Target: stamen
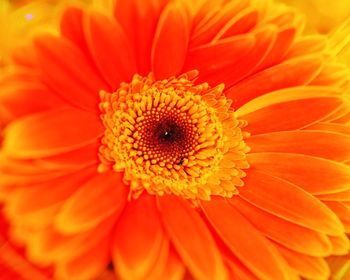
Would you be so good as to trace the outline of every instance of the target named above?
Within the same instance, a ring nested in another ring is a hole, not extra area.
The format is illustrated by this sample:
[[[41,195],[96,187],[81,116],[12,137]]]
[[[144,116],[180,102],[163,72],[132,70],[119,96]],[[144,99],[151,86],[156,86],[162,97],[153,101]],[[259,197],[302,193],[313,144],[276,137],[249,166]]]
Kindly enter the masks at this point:
[[[237,192],[236,186],[244,185],[241,179],[246,174],[241,170],[249,167],[244,154],[249,150],[243,140],[242,128],[244,123],[235,119],[233,111],[230,107],[231,102],[223,96],[223,85],[212,88],[206,83],[195,85],[196,72],[192,71],[179,77],[161,81],[156,81],[151,73],[147,78],[135,75],[130,84],[123,83],[115,93],[100,92],[101,100],[100,107],[103,122],[106,129],[99,152],[101,163],[98,171],[102,172],[111,168],[119,172],[124,172],[124,179],[130,186],[131,196],[137,198],[139,194],[146,190],[149,194],[160,195],[169,193],[181,196],[187,199],[210,199],[210,195],[220,195],[226,197],[230,197]]]

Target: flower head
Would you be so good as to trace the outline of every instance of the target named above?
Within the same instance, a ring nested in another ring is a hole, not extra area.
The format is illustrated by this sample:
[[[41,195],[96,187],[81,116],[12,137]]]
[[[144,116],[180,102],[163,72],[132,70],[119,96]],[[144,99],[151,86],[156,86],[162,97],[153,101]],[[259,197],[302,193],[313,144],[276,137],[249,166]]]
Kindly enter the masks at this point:
[[[303,34],[303,18],[293,10],[269,1],[242,0],[222,1],[158,1],[118,0],[111,11],[69,7],[61,18],[59,35],[40,34],[24,48],[14,50],[11,69],[0,83],[1,118],[7,123],[0,155],[0,196],[4,203],[4,211],[11,224],[10,234],[13,240],[25,246],[30,259],[43,265],[53,265],[56,279],[93,279],[109,267],[121,279],[182,279],[187,272],[196,279],[247,279],[280,280],[310,278],[327,279],[330,273],[325,258],[332,255],[346,255],[349,249],[348,233],[350,229],[347,215],[350,187],[349,70],[328,47],[326,38]]]
[[[169,80],[155,81],[153,74],[146,78],[135,76],[129,84],[122,84],[118,91],[112,94],[102,91],[100,107],[102,112],[102,119],[106,129],[100,149],[101,164],[100,168],[101,172],[113,164],[113,169],[118,172],[124,172],[124,179],[130,187],[131,195],[136,197],[145,190],[154,195],[174,194],[189,199],[210,199],[210,195],[219,195],[225,197],[230,197],[237,192],[236,185],[243,186],[241,179],[245,174],[241,168],[248,168],[248,164],[245,158],[245,154],[248,150],[243,138],[241,128],[243,124],[237,121],[230,106],[231,102],[224,97],[222,84],[212,89],[208,84],[195,85],[192,80],[198,77],[196,73],[190,73]]]

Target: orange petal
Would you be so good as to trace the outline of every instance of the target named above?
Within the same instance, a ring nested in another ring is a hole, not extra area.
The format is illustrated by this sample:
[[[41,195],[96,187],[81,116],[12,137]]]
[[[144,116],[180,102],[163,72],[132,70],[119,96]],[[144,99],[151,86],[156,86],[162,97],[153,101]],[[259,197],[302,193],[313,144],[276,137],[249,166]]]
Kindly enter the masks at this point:
[[[29,262],[22,250],[18,250],[18,247],[14,246],[9,242],[3,243],[2,244],[3,240],[1,240],[0,260],[0,264],[1,278],[4,280],[22,280],[26,279],[47,280],[52,279],[52,274],[51,270],[37,266]]]
[[[330,123],[347,123],[350,110],[350,107],[348,103],[345,103],[341,106],[331,114],[324,119],[323,122]]]
[[[202,208],[210,223],[229,248],[243,264],[247,266],[252,272],[262,280],[275,279],[289,279],[286,266],[282,258],[272,246],[267,239],[262,236],[249,222],[230,205],[224,199],[216,197],[207,202],[201,202]]]
[[[291,46],[286,55],[286,59],[289,58],[306,55],[308,54],[319,53],[323,51],[327,48],[327,41],[325,38],[325,36],[316,34],[312,34],[310,35],[300,36],[300,37],[296,39],[293,45]]]
[[[59,279],[69,279],[80,280],[93,279],[103,271],[106,267],[110,261],[110,250],[111,238],[109,237],[104,239],[99,243],[95,246],[82,254],[72,259],[63,261],[58,263],[56,267],[56,274],[55,276]]]
[[[60,30],[62,35],[73,43],[89,58],[89,52],[87,46],[86,40],[84,35],[83,22],[83,9],[76,7],[69,7],[65,9],[62,15],[60,25]]]
[[[345,280],[350,279],[350,267],[349,263],[350,259],[350,254],[348,254],[344,256],[332,256],[327,259],[328,264],[330,267],[332,276],[336,278],[333,279],[340,280]]]
[[[234,15],[219,31],[215,36],[211,42],[215,41],[214,42],[219,39],[226,38],[239,35],[239,34],[243,34],[247,33],[255,27],[258,21],[259,14],[257,10],[251,7],[242,10]]]
[[[299,129],[320,121],[347,101],[340,96],[340,92],[331,88],[321,87],[294,87],[269,93],[256,98],[245,104],[237,110],[237,116],[249,122],[246,130],[254,134],[260,134],[269,132],[290,130]]]
[[[103,127],[99,119],[98,115],[66,107],[62,107],[49,111],[40,113],[23,118],[11,123],[5,130],[5,138],[3,146],[3,151],[12,157],[23,158],[36,158],[49,156],[70,151],[84,146],[91,143],[96,142],[103,132]],[[57,129],[63,127],[65,129]]]
[[[350,126],[341,124],[329,123],[318,123],[311,126],[307,127],[308,130],[321,130],[333,132],[341,133],[350,135]]]
[[[170,259],[172,255],[170,247],[169,240],[168,238],[164,238],[161,247],[160,251],[156,260],[156,261],[151,269],[150,273],[144,278],[143,279],[161,280],[166,278],[167,279],[170,277],[174,277],[174,279],[176,279],[181,276],[178,274],[181,273],[181,267],[182,269],[182,277],[185,270],[185,268],[182,262],[177,258],[174,262]],[[167,271],[169,271],[173,268],[175,275],[168,274]],[[172,266],[173,267],[168,267],[168,266]]]
[[[151,57],[152,61],[152,69],[157,79],[162,79],[170,77],[180,73],[182,69],[187,51],[190,29],[188,15],[184,4],[180,2],[171,2],[165,7],[160,16],[154,38]]]
[[[350,190],[346,190],[348,191],[339,192],[330,194],[318,195],[316,197],[321,200],[324,201],[350,201]]]
[[[348,254],[350,250],[350,246],[349,237],[345,234],[338,236],[329,236],[329,238],[332,244],[332,255],[344,255]]]
[[[244,187],[240,188],[239,196],[259,208],[288,221],[301,226],[317,231],[331,235],[342,234],[339,231],[339,220],[330,209],[312,195],[295,185],[289,182],[255,170],[250,169],[247,178],[244,179],[245,183]],[[293,205],[291,206],[291,201]]]
[[[328,86],[339,87],[345,82],[349,81],[349,72],[348,67],[344,64],[337,61],[334,62],[330,61],[329,63],[325,64],[325,66],[319,74],[310,84],[320,86]]]
[[[236,261],[227,260],[226,262],[231,274],[230,277],[230,279],[237,279],[254,280],[258,280],[260,279],[247,269],[244,265],[240,264],[238,260]]]
[[[135,0],[132,1],[128,0],[117,0],[115,3],[114,13],[117,20],[120,23],[129,39],[132,44],[137,62],[138,74],[145,76],[151,71],[151,63],[150,58],[154,34],[160,14],[164,6],[169,0],[157,0],[153,1]]]
[[[311,156],[298,154],[286,153],[252,153],[247,155],[248,161],[252,167],[267,174],[284,179],[300,187],[313,194],[329,194],[349,190],[350,171],[350,167],[344,164],[329,160]]]
[[[83,232],[94,227],[111,215],[118,215],[124,207],[127,199],[127,194],[128,188],[122,183],[123,174],[110,171],[110,172],[99,174],[97,175],[80,187],[78,191],[68,199],[57,216],[55,222],[56,227],[62,232],[68,234]]]
[[[34,173],[22,174],[21,173],[17,174],[5,173],[1,171],[2,173],[0,177],[0,198],[3,192],[9,191],[17,187],[26,186],[34,184],[49,182],[70,173],[65,170],[53,171],[44,173],[40,172],[35,174],[35,168],[33,168]],[[27,167],[28,163],[27,162],[22,165]]]
[[[16,73],[8,77],[3,79],[1,84],[0,101],[6,112],[6,114],[1,113],[2,120],[7,122],[19,117],[44,111],[66,104],[56,96],[44,85],[39,81],[35,79],[39,77],[32,76],[32,81],[24,81]]]
[[[36,71],[34,70],[37,66],[37,63],[35,50],[31,44],[29,42],[29,44],[21,46],[16,46],[14,50],[13,51],[12,55],[13,63],[14,61],[17,65],[27,67],[31,70]]]
[[[350,233],[350,206],[348,206],[345,204],[341,202],[325,201],[324,202],[339,218],[342,222],[345,228],[346,233]]]
[[[292,250],[290,250],[276,243],[274,244],[286,260],[289,265],[303,277],[314,279],[320,279],[327,280],[330,274],[330,271],[326,261],[320,257],[314,257],[298,253]]]
[[[35,45],[37,52],[38,60],[44,76],[44,81],[54,90],[56,94],[77,107],[92,111],[98,111],[99,90],[109,90],[108,86],[99,76],[97,71],[80,49],[68,40],[63,38],[57,38],[51,35],[38,37],[35,41]]]
[[[184,201],[180,198],[171,195],[167,195],[159,198],[159,205],[165,227],[176,249],[183,261],[195,278],[202,279],[227,279],[225,268],[222,262],[221,256],[208,228],[196,210],[191,208],[187,201]],[[203,244],[205,244],[205,254],[203,250]]]
[[[331,252],[332,249],[330,241],[324,233],[319,233],[279,218],[259,209],[251,204],[237,197],[231,200],[230,203],[256,227],[262,234],[278,243],[283,245],[286,247],[301,253],[313,256],[321,257],[328,256]]]
[[[289,26],[284,29],[279,30],[276,36],[276,38],[273,45],[269,50],[267,54],[261,62],[259,66],[255,69],[255,71],[259,71],[267,67],[269,67],[275,64],[277,64],[283,59],[285,54],[292,44],[296,35],[297,31],[295,27],[291,27]]]
[[[166,263],[164,267],[163,275],[159,277],[159,280],[163,279],[174,280],[183,280],[185,275],[185,269],[184,265],[177,255],[173,250],[170,250],[168,258]],[[150,279],[155,279],[153,278],[152,278]]]
[[[100,163],[98,156],[98,148],[100,147],[100,143],[93,143],[80,148],[75,150],[44,158],[36,160],[38,167],[49,170],[70,169],[75,169],[79,166],[81,168],[87,166],[96,165]]]
[[[110,19],[106,16],[95,12],[85,16],[84,21],[84,29],[89,49],[96,64],[102,75],[111,87],[113,91],[118,89],[121,82],[128,82],[136,72],[136,63],[131,50],[126,36],[120,25],[114,20]]]
[[[311,56],[305,56],[292,59],[267,69],[245,79],[240,82],[229,89],[225,93],[227,97],[235,101],[233,107],[238,108],[247,102],[263,94],[285,88],[308,84],[319,72],[323,63],[323,61],[319,55],[313,55]]]
[[[91,249],[105,240],[109,238],[118,217],[118,215],[112,215],[94,228],[83,233],[72,235],[64,235],[59,233],[51,227],[32,232],[30,228],[25,228],[24,230],[27,234],[24,236],[20,226],[15,225],[14,229],[17,229],[17,234],[20,238],[24,239],[28,249],[28,258],[39,263],[54,262],[59,262],[63,260],[68,260],[76,257]]]
[[[118,223],[115,228],[115,233],[113,239],[113,247],[112,251],[115,268],[122,279],[146,279],[148,275],[155,265],[161,253],[164,241],[166,241],[166,250],[165,260],[169,249],[167,238],[165,237],[156,205],[154,196],[146,194],[141,196],[136,200],[129,201],[119,219]]]
[[[11,194],[8,200],[9,212],[19,216],[18,219],[24,219],[26,215],[32,212],[58,204],[64,201],[81,186],[83,182],[84,182],[96,174],[96,170],[93,168],[88,168],[56,179],[49,182],[45,182],[40,184],[16,188]],[[36,219],[36,223],[41,223],[42,221]],[[46,191],[48,189],[51,191]]]
[[[194,28],[193,33],[194,34],[197,32],[207,24],[209,19],[210,19],[220,11],[222,11],[222,7],[225,1],[223,0],[213,1],[199,0],[201,1],[197,1],[193,2],[193,4],[192,9],[194,14],[193,23]],[[245,7],[247,5],[247,1],[245,0],[244,1],[240,1],[239,4],[240,4],[244,3]]]
[[[184,67],[184,71],[189,71],[194,69],[198,70],[200,74],[199,78],[202,82],[206,81],[208,75],[214,74],[222,69],[225,69],[229,67],[234,67],[234,65],[244,57],[248,55],[255,43],[255,38],[250,35],[245,35],[243,36],[233,37],[217,41],[217,42],[200,46],[189,50]]]
[[[346,135],[327,131],[301,130],[295,131],[282,131],[264,134],[255,135],[247,139],[246,142],[254,153],[267,152],[281,152],[303,154],[324,158],[340,162],[345,161],[350,159],[350,135]]]
[[[245,78],[253,72],[263,59],[274,42],[277,30],[272,26],[267,26],[254,33],[250,34],[255,36],[255,44],[247,54],[243,56],[240,56],[240,60],[235,63],[234,68],[232,65],[219,69],[221,71],[214,71],[206,75],[206,73],[202,73],[201,77],[211,84],[216,85],[214,84],[225,83],[226,88],[228,88]],[[225,58],[225,54],[220,53],[216,54],[220,57]]]
[[[204,19],[200,22],[195,25],[195,28],[191,37],[191,46],[193,47],[209,43],[218,35],[220,35],[220,31],[223,29],[227,29],[229,24],[232,19],[238,20],[244,16],[244,13],[241,13],[244,9],[248,7],[249,3],[248,1],[230,1],[224,4],[219,1],[215,1],[215,4],[211,4],[209,9],[209,5],[204,4],[199,13],[201,14],[206,8],[207,10],[205,15],[203,15]],[[198,14],[195,21],[198,21]],[[217,7],[214,6],[216,4]]]

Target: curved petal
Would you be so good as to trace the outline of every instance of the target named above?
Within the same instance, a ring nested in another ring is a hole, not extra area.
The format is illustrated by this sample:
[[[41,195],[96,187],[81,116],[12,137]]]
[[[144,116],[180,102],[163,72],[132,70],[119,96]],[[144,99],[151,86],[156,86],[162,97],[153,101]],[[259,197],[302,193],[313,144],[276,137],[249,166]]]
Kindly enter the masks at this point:
[[[185,268],[183,263],[178,259],[175,260],[179,261],[179,263],[175,264],[170,259],[172,255],[171,250],[170,243],[168,238],[164,238],[162,243],[161,248],[155,263],[149,274],[148,274],[146,278],[141,278],[144,279],[152,279],[157,280],[157,279],[161,280],[168,277],[168,278],[173,276],[175,280],[179,275],[180,277],[179,272],[181,272],[175,269],[178,268],[180,271],[181,267],[184,273]],[[174,274],[175,272],[175,275],[167,274],[165,273],[170,270],[175,268]],[[177,267],[167,267],[170,266],[173,264]],[[176,266],[177,264],[182,266]]]
[[[302,128],[320,121],[339,108],[343,104],[347,101],[341,96],[341,92],[332,88],[320,87],[296,87],[277,91],[260,96],[245,104],[237,110],[237,116],[249,122],[246,130],[253,134],[259,134],[277,131],[293,130]]]
[[[108,83],[113,91],[118,89],[121,82],[129,82],[134,74],[136,73],[136,63],[127,38],[118,22],[105,16],[105,15],[95,12],[85,15],[84,21],[84,29],[88,47],[95,62],[99,70],[104,78]]]
[[[100,162],[98,156],[98,148],[100,147],[100,143],[93,143],[75,150],[48,157],[43,158],[36,160],[38,167],[49,170],[70,169],[75,169],[79,167],[83,167],[89,165],[98,165]]]
[[[348,67],[344,64],[336,60],[337,61],[330,61],[329,63],[325,64],[325,66],[319,74],[310,84],[314,85],[323,86],[327,86],[340,87],[345,83],[349,82],[349,71]]]
[[[5,133],[5,137],[3,145],[3,152],[11,157],[20,158],[37,158],[54,155],[74,150],[96,141],[103,134],[103,127],[98,115],[66,107],[60,108],[32,115],[19,119],[7,126]]]
[[[287,53],[285,57],[286,59],[300,56],[313,53],[319,53],[323,51],[327,48],[328,44],[327,45],[328,42],[325,37],[324,35],[316,34],[311,34],[309,35],[301,36],[295,40],[294,44],[291,46]]]
[[[34,69],[36,68],[37,64],[36,55],[35,50],[31,44],[27,44],[27,45],[16,46],[12,53],[12,58],[16,65],[20,66],[24,66],[26,68],[28,67],[29,69],[35,71]]]
[[[350,203],[350,190],[346,190],[346,191],[334,193],[330,194],[316,195],[317,198],[323,201],[338,201],[340,202],[345,201],[349,201]]]
[[[350,249],[350,244],[349,237],[345,234],[344,234],[340,236],[329,236],[329,238],[332,244],[332,255],[345,255],[349,253]]]
[[[209,201],[200,203],[204,212],[210,223],[224,242],[243,264],[249,268],[252,272],[262,280],[279,279],[289,279],[287,267],[283,259],[279,254],[272,246],[267,239],[262,236],[250,223],[229,204],[224,199],[214,197]]]
[[[284,62],[275,66],[266,69],[252,76],[250,76],[233,86],[225,92],[227,97],[235,101],[233,105],[236,109],[249,101],[263,94],[281,89],[286,88],[304,85],[307,85],[320,71],[324,61],[319,55],[311,55],[309,56],[298,57]]]
[[[87,46],[86,40],[84,35],[83,22],[83,15],[84,13],[82,9],[78,7],[69,7],[65,9],[62,15],[60,23],[60,27],[61,35],[68,39],[73,43],[89,58],[89,52]]]
[[[249,33],[256,25],[258,21],[259,15],[258,11],[252,7],[248,7],[235,14],[219,31],[215,36],[212,41],[213,42],[220,39],[238,35],[241,34]]]
[[[252,73],[264,58],[273,44],[276,37],[276,28],[273,26],[267,26],[260,29],[254,33],[250,34],[254,36],[254,45],[250,48],[249,52],[244,51],[242,57],[240,54],[240,58],[234,65],[230,65],[221,68],[216,71],[212,71],[208,73],[202,73],[201,75],[202,79],[209,83],[214,85],[222,83],[228,88],[245,78]],[[226,54],[217,54],[223,58],[224,58]],[[227,38],[223,40],[231,40]]]
[[[152,64],[152,69],[157,79],[162,79],[170,77],[180,73],[184,64],[187,51],[190,29],[190,25],[186,8],[180,1],[169,2],[162,12],[159,19],[152,47],[152,52],[151,56]]]
[[[275,244],[276,247],[286,260],[289,265],[303,277],[314,279],[326,280],[329,279],[330,270],[324,258],[318,257],[314,257],[298,253],[292,250],[290,250],[276,243]]]
[[[184,265],[176,253],[172,250],[170,250],[166,264],[165,264],[163,273],[159,278],[159,280],[163,279],[174,280],[180,280],[184,279],[185,273],[185,269]]]
[[[5,243],[5,240],[0,240],[1,244],[0,257],[0,265],[1,277],[5,280],[19,280],[25,279],[26,276],[29,279],[43,280],[47,280],[52,279],[52,273],[51,269],[42,268],[32,264],[27,259],[24,252],[18,250],[18,248],[12,245],[8,242]]]
[[[322,257],[330,255],[332,249],[331,242],[324,233],[319,233],[279,218],[278,217],[261,210],[239,198],[233,198],[230,202],[239,212],[251,222],[260,233],[286,247],[301,253],[313,256]]]
[[[236,279],[255,280],[259,280],[259,278],[247,269],[247,267],[240,263],[241,262],[237,259],[231,260],[230,259],[225,261],[231,273],[231,278],[229,279]]]
[[[254,153],[267,152],[281,152],[311,155],[317,157],[324,158],[340,162],[345,161],[350,159],[350,135],[346,135],[339,133],[329,131],[305,130],[299,130],[295,131],[281,131],[270,133],[255,135],[247,139],[246,142]]]
[[[340,133],[350,135],[350,127],[349,125],[334,123],[319,123],[315,124],[306,128],[306,129],[311,130],[322,130],[327,131]]]
[[[119,219],[114,231],[112,252],[114,265],[116,270],[122,279],[146,279],[148,275],[152,270],[160,256],[164,241],[167,241],[160,221],[160,217],[156,206],[155,197],[147,194],[143,194],[136,200],[129,201]],[[167,254],[168,248],[168,244],[165,249]]]
[[[163,220],[164,225],[169,236],[181,258],[190,271],[196,278],[203,279],[227,279],[226,271],[221,259],[220,253],[213,239],[209,230],[196,210],[191,208],[188,202],[174,196],[168,195],[159,198],[159,206]],[[203,244],[205,244],[205,254],[203,250]]]
[[[301,226],[323,233],[331,235],[336,235],[342,233],[339,229],[339,221],[332,211],[316,198],[307,192],[295,185],[289,182],[255,170],[251,169],[245,179],[245,186],[239,189],[239,196],[259,208],[288,221]]]
[[[251,164],[251,167],[262,172],[288,181],[304,189],[311,194],[329,194],[349,190],[350,171],[350,167],[344,164],[329,160],[311,156],[299,154],[285,153],[251,153],[247,155],[248,162]]]
[[[59,279],[67,279],[82,280],[91,279],[103,271],[110,261],[110,248],[111,240],[110,236],[109,236],[96,245],[80,255],[72,259],[63,261],[58,263],[55,276]]]
[[[36,47],[39,64],[42,71],[44,81],[54,90],[56,94],[64,99],[76,107],[91,111],[98,111],[99,93],[100,90],[109,90],[108,86],[100,77],[97,71],[80,49],[67,39],[63,38],[58,38],[51,35],[39,36],[34,42]]]
[[[21,225],[17,225],[13,228],[18,231],[12,234],[23,240],[27,246],[29,259],[33,260],[40,263],[47,263],[58,262],[65,260],[73,259],[103,242],[103,240],[110,239],[110,235],[116,222],[118,215],[112,215],[92,229],[82,233],[71,235],[62,234],[52,227],[47,227],[38,231],[32,231],[31,228],[24,228],[26,235],[23,235],[23,230]]]
[[[12,75],[3,78],[1,82],[0,101],[5,114],[1,113],[2,121],[8,122],[14,119],[27,115],[49,110],[66,104],[65,102],[56,96],[44,85],[39,81],[39,77],[30,74],[25,77],[19,73],[13,73]]]
[[[83,232],[97,226],[98,224],[112,215],[119,215],[126,203],[127,197],[128,187],[123,184],[123,174],[110,171],[110,172],[98,174],[79,188],[80,189],[65,202],[55,220],[55,225],[60,232],[68,234]]]
[[[337,215],[342,222],[345,228],[346,233],[350,233],[350,206],[347,206],[345,203],[332,201],[325,201],[324,203]]]
[[[25,186],[26,187],[17,188],[12,192],[7,201],[7,213],[13,220],[30,225],[34,227],[43,227],[45,222],[50,224],[59,210],[64,201],[77,191],[84,182],[93,176],[96,172],[93,167],[85,170],[80,170],[76,173],[67,175],[52,181],[30,186],[31,187]],[[42,214],[48,215],[47,219],[43,219]],[[51,208],[54,211],[50,211]]]
[[[158,20],[161,12],[168,0],[155,0],[151,1],[137,0],[115,0],[114,16],[123,28],[130,41],[135,53],[138,73],[143,76],[148,75],[151,70],[151,52],[154,34],[156,29]]]
[[[188,71],[196,69],[200,72],[199,81],[212,83],[212,80],[207,81],[208,76],[220,72],[228,67],[234,67],[236,63],[249,54],[255,43],[255,38],[251,35],[244,35],[220,40],[214,43],[206,44],[195,48],[189,49],[184,66],[184,71]],[[223,78],[220,83],[226,82]]]
[[[194,27],[193,35],[191,37],[191,46],[197,46],[215,41],[219,36],[223,37],[225,30],[230,29],[230,25],[234,29],[233,25],[238,21],[245,15],[247,10],[253,10],[249,6],[249,1],[243,0],[245,1],[227,1],[227,3],[221,3],[221,1],[215,1],[215,4],[207,5],[203,3],[197,16],[196,17],[196,21],[198,21],[198,17],[206,10],[204,15],[202,21],[197,23]],[[239,31],[237,29],[236,35]],[[236,33],[232,31],[233,35]],[[247,26],[243,26],[247,28]]]
[[[273,45],[267,54],[255,70],[256,72],[272,65],[277,64],[283,59],[285,54],[291,46],[292,45],[297,32],[296,27],[286,26],[288,27],[283,28],[277,31],[276,38]]]

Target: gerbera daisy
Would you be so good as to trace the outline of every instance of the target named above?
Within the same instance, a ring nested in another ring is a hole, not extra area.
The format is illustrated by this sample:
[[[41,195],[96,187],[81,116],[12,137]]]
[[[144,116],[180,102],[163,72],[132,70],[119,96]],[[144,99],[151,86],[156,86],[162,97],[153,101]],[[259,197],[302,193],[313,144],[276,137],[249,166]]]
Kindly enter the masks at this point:
[[[348,67],[339,61],[334,50],[327,47],[327,40],[319,35],[303,35],[303,18],[288,7],[268,1],[241,0],[223,1],[159,1],[117,0],[112,12],[104,13],[91,9],[70,8],[62,15],[59,35],[40,34],[29,45],[14,51],[12,65],[0,85],[1,118],[7,123],[0,158],[0,187],[5,213],[11,225],[10,234],[14,241],[25,246],[29,259],[42,265],[53,265],[56,279],[91,279],[101,274],[107,267],[122,279],[181,279],[188,276],[197,279],[328,279],[330,271],[324,258],[333,255],[346,255],[349,250],[350,173],[349,82],[350,75]]]

